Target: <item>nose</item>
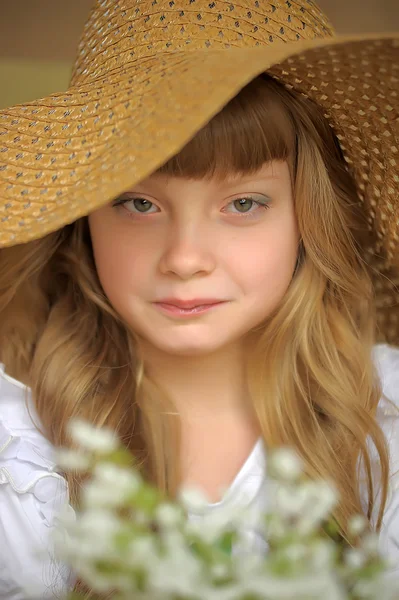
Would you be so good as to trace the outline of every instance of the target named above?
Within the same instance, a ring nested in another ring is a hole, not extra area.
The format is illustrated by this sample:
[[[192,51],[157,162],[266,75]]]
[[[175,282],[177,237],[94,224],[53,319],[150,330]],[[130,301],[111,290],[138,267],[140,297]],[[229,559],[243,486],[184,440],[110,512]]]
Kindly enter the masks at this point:
[[[161,257],[159,266],[160,270],[163,274],[172,274],[182,279],[188,279],[197,275],[205,275],[211,273],[214,269],[216,264],[215,253],[215,245],[212,241],[209,232],[200,227],[195,227],[185,228],[181,227],[169,232],[165,249]]]

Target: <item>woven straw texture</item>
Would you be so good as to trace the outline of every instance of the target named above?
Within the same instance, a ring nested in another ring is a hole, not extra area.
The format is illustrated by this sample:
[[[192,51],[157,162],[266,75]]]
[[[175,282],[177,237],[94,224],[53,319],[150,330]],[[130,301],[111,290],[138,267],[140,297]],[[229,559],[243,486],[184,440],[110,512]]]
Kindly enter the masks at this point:
[[[399,35],[334,37],[331,25],[315,3],[309,0],[283,1],[242,0],[238,3],[218,0],[102,0],[96,3],[83,31],[69,89],[64,93],[0,111],[0,246],[11,246],[38,238],[100,207],[148,175],[181,149],[214,115],[252,79],[266,70],[289,87],[293,87],[320,104],[339,139],[347,162],[357,184],[359,200],[364,205],[373,241],[364,252],[374,274],[381,331],[378,338],[399,344],[399,316],[397,284],[399,280],[399,222],[398,218],[399,162]]]

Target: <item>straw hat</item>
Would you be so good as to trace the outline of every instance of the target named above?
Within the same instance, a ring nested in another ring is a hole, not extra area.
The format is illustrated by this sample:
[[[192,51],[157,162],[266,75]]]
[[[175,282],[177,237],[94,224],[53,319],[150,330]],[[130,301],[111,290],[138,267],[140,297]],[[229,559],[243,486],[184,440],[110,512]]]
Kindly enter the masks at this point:
[[[0,111],[0,247],[11,246],[39,238],[93,211],[150,174],[177,152],[252,79],[266,70],[289,87],[293,87],[321,105],[340,142],[345,158],[357,184],[359,200],[363,203],[374,242],[365,252],[374,273],[382,338],[399,344],[398,302],[399,230],[398,209],[399,199],[399,34],[336,37],[328,20],[312,0],[215,0],[97,0],[84,28],[70,86],[66,92]]]

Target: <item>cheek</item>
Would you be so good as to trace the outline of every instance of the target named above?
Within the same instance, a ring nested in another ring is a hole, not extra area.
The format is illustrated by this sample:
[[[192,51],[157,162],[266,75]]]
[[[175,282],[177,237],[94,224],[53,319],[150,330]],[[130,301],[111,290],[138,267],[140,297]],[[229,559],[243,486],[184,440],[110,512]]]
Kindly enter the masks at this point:
[[[246,247],[241,249],[240,253],[236,253],[236,258],[234,262],[236,274],[240,279],[242,289],[246,294],[257,296],[264,299],[280,299],[289,286],[294,271],[297,258],[299,238],[295,224],[292,222],[292,226],[284,229],[284,233],[279,229],[269,231],[264,235],[256,235],[253,239],[249,240]]]
[[[107,227],[104,226],[104,219],[96,221],[93,215],[92,221],[89,220],[93,250],[97,273],[104,291],[111,303],[118,312],[123,312],[124,305],[128,303],[135,290],[142,287],[145,280],[145,274],[148,270],[148,252],[137,252],[137,246],[136,241],[131,235],[127,236],[115,229],[109,221]]]

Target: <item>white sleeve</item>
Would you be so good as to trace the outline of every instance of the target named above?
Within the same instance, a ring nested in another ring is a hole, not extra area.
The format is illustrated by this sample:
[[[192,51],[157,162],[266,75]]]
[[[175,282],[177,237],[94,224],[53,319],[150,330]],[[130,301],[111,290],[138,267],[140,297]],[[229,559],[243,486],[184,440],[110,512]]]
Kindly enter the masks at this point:
[[[386,438],[388,446],[390,463],[390,472],[388,488],[388,495],[380,535],[380,550],[392,566],[391,574],[399,578],[399,411],[396,407],[399,407],[399,348],[384,344],[376,346],[375,352],[376,362],[382,385],[383,394],[393,402],[394,407],[382,397],[377,413],[377,418]]]
[[[57,512],[68,503],[68,491],[65,479],[55,471],[49,445],[39,432],[32,430],[11,430],[0,416],[0,600],[16,600],[61,598],[73,583],[69,569],[55,560],[52,537]]]

